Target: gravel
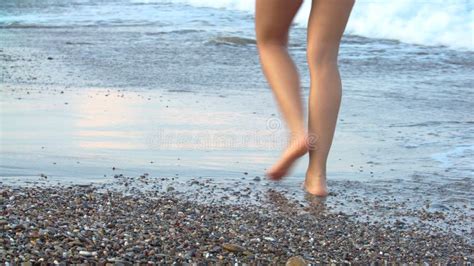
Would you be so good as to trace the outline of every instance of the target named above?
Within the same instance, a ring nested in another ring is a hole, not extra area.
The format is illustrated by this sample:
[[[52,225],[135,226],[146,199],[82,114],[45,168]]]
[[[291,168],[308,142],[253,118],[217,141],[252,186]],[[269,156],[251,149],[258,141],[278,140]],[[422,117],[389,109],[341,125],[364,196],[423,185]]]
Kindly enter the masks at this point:
[[[282,194],[269,189],[265,202],[261,204],[234,204],[230,201],[217,200],[210,203],[194,201],[182,196],[174,190],[158,191],[145,191],[135,190],[131,193],[97,185],[53,185],[41,187],[5,186],[1,187],[0,224],[0,262],[16,264],[21,262],[42,263],[184,263],[249,263],[303,265],[307,263],[370,263],[374,262],[433,263],[473,263],[473,245],[464,237],[429,225],[430,215],[424,224],[403,225],[399,222],[363,222],[342,212],[329,209],[316,200],[307,206],[288,199]]]

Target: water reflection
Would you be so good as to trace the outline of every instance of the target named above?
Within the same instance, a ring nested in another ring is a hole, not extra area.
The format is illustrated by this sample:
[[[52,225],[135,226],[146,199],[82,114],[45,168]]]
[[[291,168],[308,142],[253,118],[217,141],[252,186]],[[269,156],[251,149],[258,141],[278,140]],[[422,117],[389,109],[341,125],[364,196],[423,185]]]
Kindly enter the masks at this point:
[[[123,95],[92,91],[87,93],[86,97],[78,97],[77,101],[72,105],[76,114],[77,119],[74,124],[76,128],[74,137],[77,139],[77,146],[82,149],[135,149],[144,148],[142,143],[136,141],[142,137],[141,128],[134,125],[141,119],[140,109],[135,107],[140,105],[144,100],[140,98],[130,97],[124,98]]]
[[[321,197],[313,195],[307,192],[305,192],[305,196],[304,197],[308,205],[305,209],[309,212],[313,214],[319,214],[323,213],[327,211],[327,197]]]
[[[279,191],[272,189],[267,190],[265,195],[268,202],[274,206],[276,210],[290,213],[295,212],[298,208],[296,207],[303,207],[302,209],[306,212],[312,215],[317,216],[325,213],[328,211],[327,206],[327,197],[321,197],[315,196],[309,193],[305,193],[304,200],[302,201],[295,200],[295,198],[289,195],[288,191]]]

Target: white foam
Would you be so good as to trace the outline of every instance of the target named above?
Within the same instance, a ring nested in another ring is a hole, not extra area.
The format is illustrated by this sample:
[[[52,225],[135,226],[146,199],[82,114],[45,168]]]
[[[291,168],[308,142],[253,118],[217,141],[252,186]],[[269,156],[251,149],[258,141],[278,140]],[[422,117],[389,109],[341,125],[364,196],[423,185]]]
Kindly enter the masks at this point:
[[[474,36],[474,16],[473,9],[474,1],[470,0],[397,0],[393,1],[387,0],[357,0],[355,5],[346,32],[352,34],[373,38],[382,38],[398,40],[403,42],[427,45],[445,45],[455,49],[474,50],[473,40]],[[255,0],[137,0],[130,1],[147,3],[154,2],[161,2],[182,3],[200,7],[209,7],[243,11],[254,13]],[[306,26],[311,4],[311,0],[306,0],[295,20],[300,26]]]
[[[431,158],[441,163],[442,168],[447,168],[452,167],[455,163],[457,161],[467,153],[474,153],[474,145],[466,146],[465,145],[461,146],[455,147],[447,151],[440,153],[433,154],[432,153]]]

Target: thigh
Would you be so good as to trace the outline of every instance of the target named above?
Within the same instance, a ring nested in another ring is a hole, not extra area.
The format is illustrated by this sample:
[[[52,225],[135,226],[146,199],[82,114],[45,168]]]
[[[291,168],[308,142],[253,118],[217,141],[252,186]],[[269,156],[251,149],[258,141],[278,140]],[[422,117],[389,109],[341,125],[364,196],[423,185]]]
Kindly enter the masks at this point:
[[[335,48],[337,49],[349,18],[355,0],[313,0],[308,24],[308,48],[312,47],[327,46]]]
[[[302,3],[302,0],[256,0],[255,23],[257,39],[257,42],[280,42],[283,44],[287,44],[288,40],[288,31],[293,19]]]

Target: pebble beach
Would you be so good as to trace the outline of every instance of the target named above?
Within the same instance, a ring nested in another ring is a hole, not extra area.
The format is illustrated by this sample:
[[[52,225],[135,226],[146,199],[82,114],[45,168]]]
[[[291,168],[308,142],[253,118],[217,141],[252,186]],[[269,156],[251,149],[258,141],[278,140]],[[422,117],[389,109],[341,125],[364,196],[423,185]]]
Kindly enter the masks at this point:
[[[14,265],[27,262],[35,264],[153,264],[275,264],[298,265],[338,263],[351,264],[390,263],[468,264],[473,262],[473,246],[469,239],[431,225],[433,221],[444,217],[442,212],[418,211],[422,218],[414,224],[397,220],[393,222],[383,221],[360,221],[342,212],[335,211],[321,199],[310,197],[303,201],[287,198],[284,193],[271,189],[262,194],[252,203],[238,203],[243,198],[252,198],[244,194],[233,198],[232,193],[216,195],[205,182],[194,181],[195,192],[181,193],[173,187],[168,185],[160,190],[139,189],[143,184],[162,183],[162,179],[145,176],[130,178],[118,174],[112,184],[71,185],[67,186],[38,184],[20,187],[2,186],[0,195],[0,242],[0,261],[8,265]],[[207,194],[207,200],[198,199]],[[332,197],[340,197],[333,193]]]

